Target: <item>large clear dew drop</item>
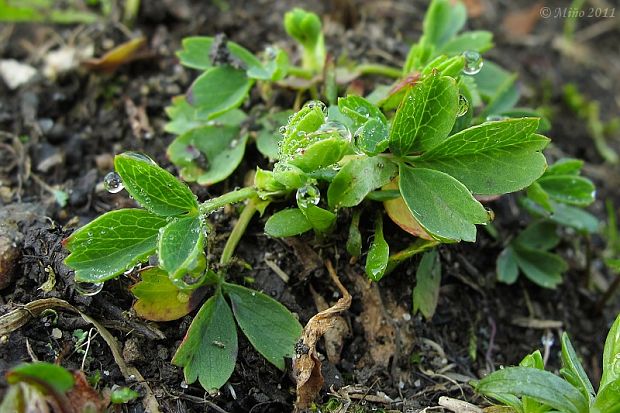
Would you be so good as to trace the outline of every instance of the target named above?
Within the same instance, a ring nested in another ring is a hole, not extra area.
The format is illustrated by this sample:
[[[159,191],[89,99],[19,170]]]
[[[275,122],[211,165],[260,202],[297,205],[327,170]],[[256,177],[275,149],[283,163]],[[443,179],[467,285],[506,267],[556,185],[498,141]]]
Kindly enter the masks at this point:
[[[104,177],[103,184],[104,188],[109,192],[114,194],[119,192],[123,190],[124,186],[121,178],[119,174],[115,172],[110,172]]]
[[[296,198],[299,208],[306,208],[311,205],[317,205],[320,200],[320,190],[314,185],[305,185],[297,190],[296,194]]]
[[[103,282],[99,283],[81,282],[75,282],[75,290],[80,294],[84,296],[93,296],[97,294],[102,291],[104,284]]]
[[[461,117],[465,115],[468,112],[469,108],[469,103],[467,99],[464,95],[459,95],[458,102],[457,112],[456,115],[457,117]]]
[[[462,53],[463,58],[464,57],[465,61],[465,65],[463,71],[464,74],[469,75],[474,75],[480,72],[483,66],[483,60],[479,52],[469,50]]]

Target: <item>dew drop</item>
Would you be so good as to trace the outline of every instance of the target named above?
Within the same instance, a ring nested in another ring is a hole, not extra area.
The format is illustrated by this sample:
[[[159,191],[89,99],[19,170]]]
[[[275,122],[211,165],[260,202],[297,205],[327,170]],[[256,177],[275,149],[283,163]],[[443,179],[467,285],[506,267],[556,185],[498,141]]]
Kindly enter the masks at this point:
[[[320,200],[320,190],[314,185],[305,185],[297,190],[296,195],[296,199],[299,207],[303,209],[311,205],[317,205]]]
[[[352,137],[350,130],[343,124],[339,122],[335,121],[328,121],[321,126],[316,133],[323,134],[331,134],[336,133],[343,139],[350,142]]]
[[[367,108],[363,106],[358,106],[360,107],[356,108],[356,112],[363,116],[368,117],[369,117],[369,112]]]
[[[491,115],[486,117],[486,121],[489,122],[494,122],[501,121],[507,119],[507,117],[506,116],[496,115]]]
[[[123,190],[124,186],[120,175],[115,172],[110,172],[104,177],[103,184],[104,188],[109,192],[114,194],[119,192]]]
[[[474,75],[480,72],[483,66],[483,60],[481,56],[478,52],[469,50],[462,53],[463,58],[464,57],[465,61],[465,65],[463,71],[467,75]]]
[[[137,152],[133,152],[129,151],[131,152],[125,152],[123,155],[139,160],[147,162],[151,164],[156,164],[155,161],[148,156],[142,153]]]
[[[468,112],[469,108],[469,103],[467,99],[464,95],[459,95],[458,102],[458,106],[456,116],[459,117],[463,116]]]
[[[234,149],[239,143],[239,139],[234,139],[230,141],[229,147],[230,149]]]
[[[287,126],[281,126],[278,130],[280,134],[284,135],[284,133],[285,135],[288,129]]]
[[[306,107],[310,109],[317,107],[326,115],[327,113],[327,108],[325,104],[321,101],[317,100],[313,100],[306,103],[305,106]]]
[[[99,283],[79,282],[75,282],[75,290],[80,294],[84,296],[93,296],[97,294],[102,291],[104,284],[103,282]]]
[[[265,55],[268,60],[275,60],[277,56],[277,49],[271,46],[268,46],[265,50]]]
[[[181,381],[180,386],[181,388],[186,389],[189,387],[187,383],[185,381]]]

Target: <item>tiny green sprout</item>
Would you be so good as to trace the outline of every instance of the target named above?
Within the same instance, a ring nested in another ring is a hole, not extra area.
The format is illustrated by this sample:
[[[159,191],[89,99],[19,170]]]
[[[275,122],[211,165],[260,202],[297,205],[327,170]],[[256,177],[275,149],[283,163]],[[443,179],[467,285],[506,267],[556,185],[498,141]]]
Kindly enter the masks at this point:
[[[492,373],[480,380],[472,383],[477,392],[513,409],[521,413],[535,413],[553,411],[565,413],[615,413],[620,411],[620,314],[611,327],[606,340],[603,355],[603,371],[598,391],[595,391],[579,359],[567,334],[563,333],[561,340],[561,352],[562,366],[559,376],[544,370],[544,362],[539,350],[525,357],[518,367],[508,367]]]
[[[138,392],[127,387],[122,387],[112,391],[110,395],[110,399],[111,403],[116,404],[124,404],[136,399],[140,396]]]
[[[284,21],[284,25],[286,32],[298,42],[303,48],[303,67],[318,72],[322,70],[325,58],[325,51],[324,40],[321,21],[317,15],[299,8],[295,8],[285,14]]]

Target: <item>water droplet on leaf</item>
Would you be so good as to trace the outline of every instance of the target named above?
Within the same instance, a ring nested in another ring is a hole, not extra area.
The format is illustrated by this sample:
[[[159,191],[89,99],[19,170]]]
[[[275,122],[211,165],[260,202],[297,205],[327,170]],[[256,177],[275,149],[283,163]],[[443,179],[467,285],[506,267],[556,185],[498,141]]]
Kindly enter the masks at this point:
[[[123,155],[139,160],[147,162],[156,165],[155,161],[148,156],[144,154],[137,152],[125,152]]]
[[[282,133],[282,135],[286,134],[286,133],[288,129],[286,126],[281,126],[278,130],[281,135]]]
[[[84,296],[93,296],[99,293],[103,288],[104,284],[103,282],[99,283],[79,282],[75,282],[75,290],[80,294]]]
[[[331,134],[336,133],[343,139],[350,142],[352,137],[350,130],[343,124],[339,122],[335,121],[328,121],[321,126],[316,133],[323,134]]]
[[[456,116],[459,117],[463,116],[468,112],[469,108],[469,103],[467,99],[464,95],[459,95],[458,106]]]
[[[478,52],[469,50],[470,51],[464,51],[462,55],[465,60],[465,65],[462,73],[469,75],[474,75],[480,72],[483,66],[483,60],[481,56]]]
[[[124,186],[121,178],[119,174],[115,172],[110,172],[104,177],[103,184],[104,188],[109,192],[114,194],[119,192],[123,190]]]
[[[496,115],[491,115],[486,117],[486,121],[488,122],[492,122],[501,121],[507,119],[507,117],[506,116]]]
[[[320,190],[314,185],[306,185],[298,189],[296,193],[296,198],[299,208],[306,208],[310,205],[317,205],[320,200]]]
[[[317,100],[313,100],[306,103],[305,106],[311,109],[315,108],[316,107],[320,108],[323,113],[326,114],[327,114],[327,109],[325,104],[321,101]]]

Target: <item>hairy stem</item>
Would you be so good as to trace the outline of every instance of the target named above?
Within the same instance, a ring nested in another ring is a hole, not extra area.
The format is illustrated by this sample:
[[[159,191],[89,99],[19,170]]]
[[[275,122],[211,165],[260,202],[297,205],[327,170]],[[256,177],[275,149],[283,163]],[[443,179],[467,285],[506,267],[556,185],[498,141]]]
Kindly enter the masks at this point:
[[[227,193],[218,197],[210,199],[201,204],[199,208],[201,214],[207,215],[220,208],[228,204],[231,204],[243,201],[252,197],[256,195],[256,189],[252,187],[245,187]]]
[[[235,250],[251,219],[257,210],[256,205],[256,198],[251,198],[241,213],[233,229],[228,238],[221,255],[220,260],[220,264],[225,265],[229,263]]]

